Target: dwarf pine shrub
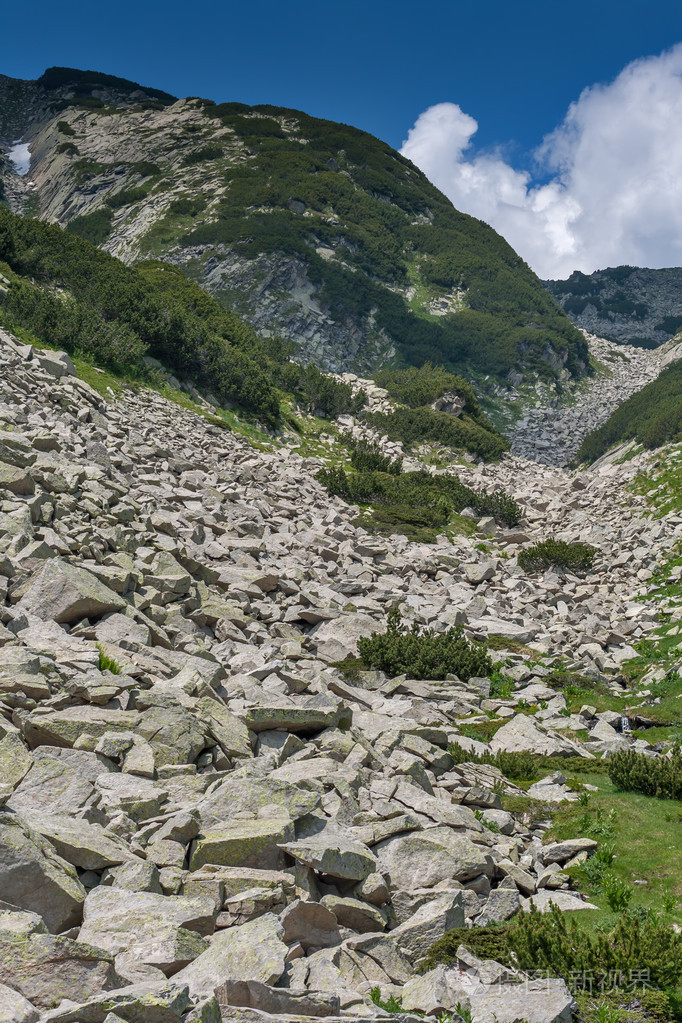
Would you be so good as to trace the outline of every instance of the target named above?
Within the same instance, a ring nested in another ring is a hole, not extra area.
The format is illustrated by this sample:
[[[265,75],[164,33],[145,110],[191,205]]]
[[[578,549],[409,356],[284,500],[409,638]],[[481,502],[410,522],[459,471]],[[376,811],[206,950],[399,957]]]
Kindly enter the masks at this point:
[[[597,553],[595,548],[588,544],[579,542],[570,543],[550,538],[521,551],[518,557],[519,566],[525,571],[537,572],[552,568],[577,574],[582,574],[591,570]]]
[[[651,757],[629,750],[613,753],[608,760],[608,772],[612,783],[622,790],[639,792],[645,795],[659,798],[682,799],[682,747],[674,747],[668,756]]]
[[[393,459],[383,454],[381,448],[376,442],[362,441],[349,441],[349,446],[351,450],[351,465],[357,472],[375,471],[398,477],[402,471],[402,458]]]
[[[463,943],[481,958],[492,958],[505,965],[527,971],[540,971],[555,977],[589,977],[597,991],[600,984],[625,988],[646,970],[647,986],[658,988],[675,988],[682,978],[682,934],[678,934],[670,924],[663,923],[653,914],[644,919],[635,913],[624,912],[610,932],[591,931],[573,915],[563,912],[554,904],[548,913],[541,913],[532,905],[530,913],[520,913],[506,928],[486,927],[472,930],[460,929],[448,932],[432,946],[420,969],[429,970],[442,963],[448,965],[456,962],[457,948]]]
[[[396,608],[387,614],[387,632],[358,640],[358,649],[360,656],[367,667],[384,671],[391,677],[404,674],[413,679],[443,680],[448,673],[455,675],[464,682],[473,677],[487,677],[493,672],[494,666],[485,644],[467,640],[461,627],[453,627],[442,633],[437,633],[431,629],[422,629],[416,622],[410,629],[402,622],[400,612]]]

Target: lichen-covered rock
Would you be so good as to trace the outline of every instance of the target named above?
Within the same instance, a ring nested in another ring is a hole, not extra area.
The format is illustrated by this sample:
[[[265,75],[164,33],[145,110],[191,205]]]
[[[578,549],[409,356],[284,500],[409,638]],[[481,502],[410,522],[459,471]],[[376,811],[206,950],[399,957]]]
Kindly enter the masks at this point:
[[[282,846],[285,852],[300,862],[320,873],[347,880],[362,881],[377,870],[377,860],[371,851],[362,843],[343,838],[322,836],[299,840]]]
[[[217,989],[221,991],[224,999],[229,1003],[230,987],[244,981],[257,981],[271,986],[279,980],[284,972],[288,949],[283,940],[284,929],[274,914],[267,914],[254,921],[216,933],[209,949],[176,975],[175,980],[178,984],[186,984],[193,997],[205,996]]]
[[[294,826],[288,815],[279,815],[259,820],[237,820],[222,827],[203,831],[193,844],[190,859],[190,868],[193,872],[206,864],[260,868],[276,870],[285,865],[281,846],[294,838]]]
[[[83,924],[79,935],[79,939],[115,954],[157,940],[160,935],[175,935],[181,927],[202,936],[213,933],[216,907],[209,897],[166,896],[149,893],[131,892],[117,888],[100,886],[92,890],[85,901],[83,913]]]
[[[33,760],[18,732],[6,730],[0,724],[0,807],[6,802],[20,783],[31,767]]]
[[[64,860],[83,870],[99,871],[134,859],[134,855],[126,844],[112,832],[95,823],[74,819],[65,814],[33,814],[30,819],[33,827],[46,838]]]
[[[51,933],[61,931],[77,924],[80,920],[86,893],[73,867],[58,856],[48,841],[30,827],[18,815],[0,812],[0,890],[11,903],[19,908],[40,915]]]
[[[80,1002],[103,991],[120,986],[120,980],[115,971],[112,957],[100,949],[72,939],[48,933],[42,919],[33,913],[0,912],[0,981],[21,993],[27,1000],[40,1009],[48,1009],[57,1005],[64,999]]]
[[[276,807],[282,811],[282,815],[288,815],[292,820],[296,820],[314,811],[320,804],[320,793],[268,776],[255,778],[226,778],[213,788],[196,806],[204,827],[208,828],[232,819],[236,815],[256,814],[265,807]]]
[[[253,756],[247,725],[228,711],[226,707],[209,697],[204,697],[197,702],[196,711],[199,718],[206,724],[209,734],[218,744],[227,757],[242,758],[249,758]]]
[[[0,983],[0,1003],[2,1007],[4,1023],[36,1023],[39,1018],[39,1011],[17,990]]]
[[[31,580],[18,606],[21,611],[27,612],[44,621],[54,621],[60,623],[71,623],[87,617],[97,617],[112,611],[117,611],[125,607],[125,600],[85,569],[57,557],[47,561]]]
[[[444,827],[437,827],[425,831],[396,836],[385,840],[374,847],[380,872],[389,879],[392,890],[400,889],[409,890],[431,886],[448,877],[464,882],[481,874],[493,874],[492,860],[483,847],[474,843],[465,835]]]

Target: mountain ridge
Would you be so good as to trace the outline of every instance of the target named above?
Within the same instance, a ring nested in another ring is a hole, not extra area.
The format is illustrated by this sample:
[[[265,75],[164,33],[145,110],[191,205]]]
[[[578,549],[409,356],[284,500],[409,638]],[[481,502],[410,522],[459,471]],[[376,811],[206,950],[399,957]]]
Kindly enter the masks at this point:
[[[655,348],[671,339],[682,326],[682,268],[665,268],[655,269],[622,265],[595,271],[591,275],[575,271],[567,280],[542,282],[577,326],[614,342],[648,348]]]
[[[385,364],[435,362],[511,391],[520,383],[542,379],[552,386],[587,372],[587,351],[583,341],[517,254],[488,226],[455,210],[416,167],[382,142],[361,131],[284,108],[187,99],[170,102],[129,83],[122,89],[102,81],[73,83],[62,68],[62,84],[48,90],[36,80],[31,116],[24,118],[24,141],[31,149],[30,178],[9,175],[14,208],[58,222],[130,262],[149,256],[169,259],[262,331],[289,335],[299,344],[302,357],[327,369],[373,371]],[[32,84],[3,80],[2,88],[21,97]]]

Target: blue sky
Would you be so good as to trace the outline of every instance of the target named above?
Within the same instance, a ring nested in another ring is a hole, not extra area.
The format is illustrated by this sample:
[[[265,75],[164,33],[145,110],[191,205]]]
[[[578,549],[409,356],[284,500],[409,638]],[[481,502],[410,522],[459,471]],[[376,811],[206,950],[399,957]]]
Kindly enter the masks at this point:
[[[632,59],[661,51],[682,39],[682,4],[670,2],[643,3],[632,0],[575,0],[567,5],[544,2],[397,0],[347,0],[338,4],[307,0],[245,0],[239,3],[118,0],[114,5],[70,0],[4,5],[0,73],[31,79],[49,65],[87,67],[112,73],[177,94],[291,106],[364,128],[398,147],[421,111],[442,101],[454,101],[480,122],[478,144],[515,143],[519,159],[553,128],[586,85],[613,77]]]
[[[68,0],[60,4],[36,0],[30,5],[5,5],[0,43],[0,72],[17,77],[37,77],[47,65],[87,67],[126,77],[180,95],[200,95],[216,99],[280,104],[362,127],[399,148],[418,118],[437,104],[454,104],[478,126],[467,135],[459,164],[492,153],[519,174],[530,172],[526,190],[557,181],[557,171],[536,155],[543,138],[563,123],[570,104],[595,83],[611,82],[635,59],[657,55],[682,41],[682,4],[658,0],[642,5],[641,0],[575,0],[567,5],[536,2],[401,0],[349,0],[335,4],[302,0],[229,3],[120,0],[114,5]],[[470,198],[450,189],[444,168],[435,173],[424,156],[422,166],[463,209]],[[539,260],[514,237],[513,242],[531,262]],[[495,209],[488,218],[499,229]],[[482,215],[476,201],[468,211]],[[543,268],[560,270],[559,260]]]

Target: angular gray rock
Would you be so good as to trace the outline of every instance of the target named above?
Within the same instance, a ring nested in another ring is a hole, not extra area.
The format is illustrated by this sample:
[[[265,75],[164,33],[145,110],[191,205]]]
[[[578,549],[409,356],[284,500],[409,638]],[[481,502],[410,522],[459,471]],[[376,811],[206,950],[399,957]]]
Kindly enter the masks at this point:
[[[85,569],[57,557],[47,561],[31,580],[18,606],[19,611],[31,614],[44,621],[54,621],[60,623],[69,623],[119,610],[125,606],[125,600]]]

